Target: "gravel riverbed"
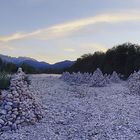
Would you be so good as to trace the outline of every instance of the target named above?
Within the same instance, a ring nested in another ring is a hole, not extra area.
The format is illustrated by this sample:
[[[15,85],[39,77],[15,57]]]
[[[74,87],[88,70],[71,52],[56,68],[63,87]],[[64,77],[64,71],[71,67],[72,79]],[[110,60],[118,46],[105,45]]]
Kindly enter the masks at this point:
[[[110,84],[106,87],[95,88],[84,85],[77,86],[69,84],[59,79],[59,75],[44,75],[29,75],[29,79],[31,80],[31,84],[30,89],[32,92],[43,106],[44,112],[44,118],[38,123],[25,127],[21,128],[18,130],[5,132],[0,134],[0,140],[140,140],[140,96],[136,95],[130,95],[129,91],[124,82],[117,84]]]

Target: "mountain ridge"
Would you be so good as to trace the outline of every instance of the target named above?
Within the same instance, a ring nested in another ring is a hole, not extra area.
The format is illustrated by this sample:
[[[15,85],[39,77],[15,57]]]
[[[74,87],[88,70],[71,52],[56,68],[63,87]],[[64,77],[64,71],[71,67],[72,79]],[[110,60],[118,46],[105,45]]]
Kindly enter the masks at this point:
[[[13,63],[17,65],[17,66],[21,66],[23,64],[27,64],[37,69],[48,69],[46,68],[51,69],[62,69],[67,68],[71,66],[76,62],[74,61],[66,60],[58,62],[53,64],[49,64],[49,63],[43,61],[39,61],[35,59],[28,57],[20,57],[22,56],[18,57],[13,57],[5,55],[0,54],[0,58],[3,60],[1,61]]]

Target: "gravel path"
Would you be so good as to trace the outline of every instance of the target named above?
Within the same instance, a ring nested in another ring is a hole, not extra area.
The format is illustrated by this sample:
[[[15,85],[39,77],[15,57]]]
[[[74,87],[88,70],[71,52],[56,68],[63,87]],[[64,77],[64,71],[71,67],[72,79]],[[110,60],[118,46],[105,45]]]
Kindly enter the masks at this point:
[[[125,87],[123,83],[119,84],[112,84],[105,87],[99,88],[95,88],[87,87],[87,85],[75,86],[69,85],[61,80],[60,81],[59,76],[38,75],[32,75],[30,76],[32,88],[31,89],[42,104],[44,109],[44,116],[43,120],[35,125],[26,127],[20,129],[15,132],[7,132],[0,135],[0,140],[140,140],[140,96],[129,95],[129,90]]]

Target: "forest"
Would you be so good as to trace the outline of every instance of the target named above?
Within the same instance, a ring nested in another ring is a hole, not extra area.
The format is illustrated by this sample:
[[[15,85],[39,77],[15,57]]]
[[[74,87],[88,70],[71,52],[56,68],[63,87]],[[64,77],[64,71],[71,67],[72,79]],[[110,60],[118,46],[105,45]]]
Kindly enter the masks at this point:
[[[125,44],[118,45],[110,49],[109,49],[105,52],[100,52],[102,51],[95,52],[92,54],[85,54],[76,60],[75,64],[73,65],[69,68],[64,71],[75,72],[79,72],[77,71],[84,72],[88,72],[92,73],[93,72],[98,68],[100,68],[103,73],[112,74],[113,71],[115,71],[119,74],[124,75],[124,77],[128,77],[129,75],[135,71],[138,71],[140,68],[140,46],[137,44],[127,43],[123,43]]]

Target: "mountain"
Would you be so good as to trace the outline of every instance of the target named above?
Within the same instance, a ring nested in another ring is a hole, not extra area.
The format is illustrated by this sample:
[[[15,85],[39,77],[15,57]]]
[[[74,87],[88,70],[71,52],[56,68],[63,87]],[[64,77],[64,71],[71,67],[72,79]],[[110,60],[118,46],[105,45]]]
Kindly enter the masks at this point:
[[[4,61],[6,62],[10,62],[16,64],[18,66],[22,65],[23,63],[26,64],[27,64],[37,69],[48,69],[46,68],[50,69],[48,68],[55,69],[62,69],[72,66],[74,63],[74,61],[70,61],[68,60],[60,62],[54,64],[50,64],[42,61],[43,62],[40,62],[32,58],[26,57],[17,57],[19,58],[4,55],[0,54],[0,58]]]
[[[15,64],[18,65],[24,61],[28,60],[37,61],[35,59],[27,57],[18,57],[18,58],[4,55],[0,54],[0,58],[4,61],[6,62],[10,62]]]
[[[25,60],[20,63],[19,66],[23,64],[23,63],[26,64],[27,64],[38,69],[41,69],[50,68],[51,65],[48,63],[44,62],[40,62],[36,60],[32,60],[28,59],[29,60]]]
[[[62,69],[67,68],[73,65],[74,63],[74,61],[64,60],[66,61],[59,62],[52,65],[52,68],[55,69]]]

